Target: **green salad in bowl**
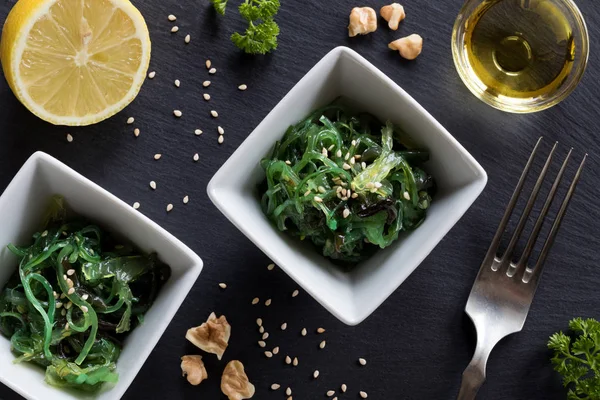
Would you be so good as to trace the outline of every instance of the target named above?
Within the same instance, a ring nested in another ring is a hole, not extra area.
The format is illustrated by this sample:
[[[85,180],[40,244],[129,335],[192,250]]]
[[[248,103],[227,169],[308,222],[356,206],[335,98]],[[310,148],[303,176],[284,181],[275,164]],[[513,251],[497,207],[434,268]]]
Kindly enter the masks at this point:
[[[413,230],[420,225],[425,218],[435,192],[435,181],[421,166],[430,159],[428,151],[420,148],[400,129],[389,122],[383,123],[370,114],[356,112],[338,101],[314,112],[304,120],[288,128],[283,138],[276,143],[271,155],[260,162],[267,176],[260,186],[262,209],[266,215],[279,229],[303,240],[310,240],[324,256],[351,265],[368,257],[379,248],[387,247],[397,240],[401,232]]]

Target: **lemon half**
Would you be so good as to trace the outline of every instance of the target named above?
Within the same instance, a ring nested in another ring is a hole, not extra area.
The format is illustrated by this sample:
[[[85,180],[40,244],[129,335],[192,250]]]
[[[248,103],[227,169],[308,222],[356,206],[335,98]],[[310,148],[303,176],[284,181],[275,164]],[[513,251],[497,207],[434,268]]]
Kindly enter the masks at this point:
[[[19,0],[10,12],[4,25],[0,47],[2,65],[7,82],[18,99],[33,113],[44,120],[57,125],[87,125],[99,122],[119,112],[136,97],[144,80],[150,59],[151,45],[148,30],[142,15],[128,0]]]

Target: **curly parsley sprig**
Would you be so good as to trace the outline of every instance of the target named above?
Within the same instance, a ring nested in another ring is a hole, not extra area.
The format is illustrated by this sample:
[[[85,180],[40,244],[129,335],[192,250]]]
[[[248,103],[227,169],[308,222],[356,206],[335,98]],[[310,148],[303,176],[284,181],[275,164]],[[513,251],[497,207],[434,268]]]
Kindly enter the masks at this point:
[[[240,14],[248,23],[248,27],[243,34],[238,32],[233,33],[231,37],[232,42],[239,48],[249,54],[265,54],[276,49],[278,44],[277,39],[280,31],[279,27],[274,18],[280,7],[280,0],[245,0],[238,8]],[[224,15],[227,4],[227,0],[210,0],[218,14]]]
[[[551,336],[548,343],[548,348],[554,351],[554,355],[551,360],[555,370],[563,376],[563,386],[570,388],[566,397],[570,400],[586,399],[593,400],[600,399],[600,322],[594,319],[575,318],[569,322],[569,329],[580,336],[573,338],[561,332],[556,333]]]

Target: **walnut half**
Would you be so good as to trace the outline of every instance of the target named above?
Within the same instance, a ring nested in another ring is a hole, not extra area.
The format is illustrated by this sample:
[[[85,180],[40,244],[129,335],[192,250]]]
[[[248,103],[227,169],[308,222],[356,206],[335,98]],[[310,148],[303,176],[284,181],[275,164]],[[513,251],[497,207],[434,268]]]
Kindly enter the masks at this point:
[[[389,5],[383,6],[380,10],[380,14],[388,23],[389,28],[393,30],[397,30],[399,26],[399,22],[400,22],[404,19],[406,15],[403,6],[397,3],[394,3]]]
[[[412,34],[406,37],[402,38],[389,43],[388,47],[393,50],[398,50],[402,57],[408,60],[413,60],[421,53],[423,44],[423,39],[420,35],[416,34]]]
[[[373,32],[377,30],[377,16],[375,10],[369,7],[357,7],[353,8],[349,17],[349,24],[348,29],[350,38],[360,34],[363,35]]]
[[[187,375],[187,379],[190,384],[194,385],[198,385],[204,380],[208,377],[206,369],[202,360],[202,356],[196,355],[186,355],[181,358],[181,367],[183,376]]]
[[[211,313],[206,322],[199,326],[188,330],[185,337],[188,340],[199,348],[208,353],[216,354],[220,361],[228,345],[228,343],[231,333],[231,327],[224,316],[217,318],[214,312]]]
[[[240,361],[234,360],[228,363],[223,372],[221,383],[221,391],[231,400],[240,400],[252,398],[255,393],[255,387],[250,382],[244,370],[243,364]]]

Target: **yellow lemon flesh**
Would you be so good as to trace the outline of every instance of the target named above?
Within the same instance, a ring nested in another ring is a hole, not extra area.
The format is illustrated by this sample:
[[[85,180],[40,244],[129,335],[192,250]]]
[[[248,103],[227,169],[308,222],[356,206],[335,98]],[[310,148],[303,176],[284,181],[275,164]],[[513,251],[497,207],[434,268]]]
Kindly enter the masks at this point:
[[[148,30],[142,15],[128,0],[19,0],[10,12],[3,29],[0,47],[2,65],[7,82],[18,99],[33,113],[44,120],[54,124],[76,126],[97,123],[119,112],[136,97],[144,80],[150,58],[151,45]]]

